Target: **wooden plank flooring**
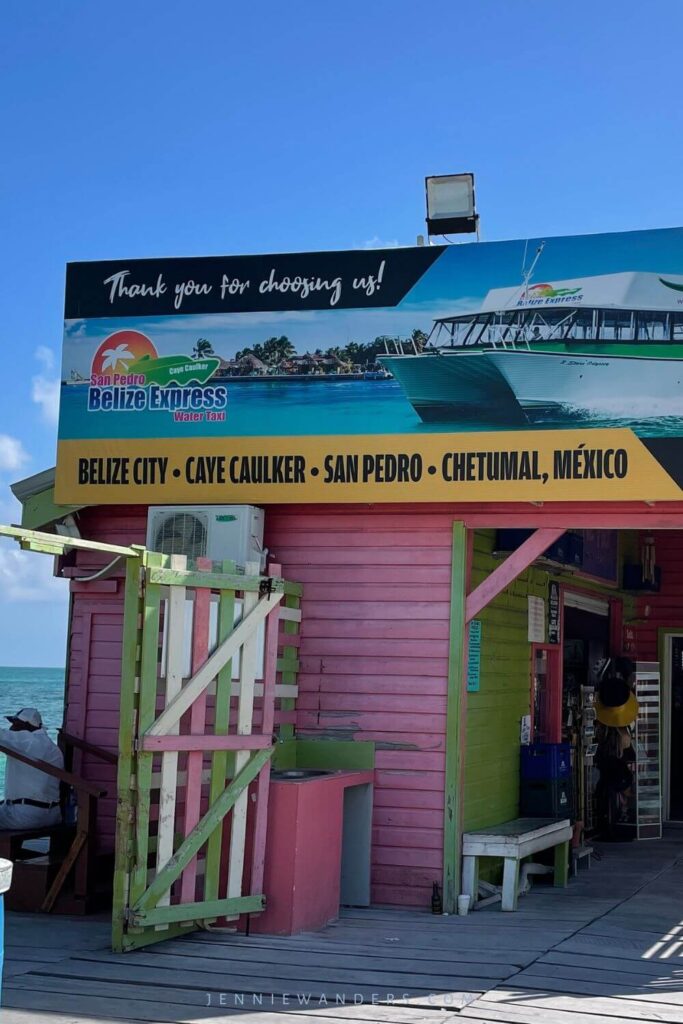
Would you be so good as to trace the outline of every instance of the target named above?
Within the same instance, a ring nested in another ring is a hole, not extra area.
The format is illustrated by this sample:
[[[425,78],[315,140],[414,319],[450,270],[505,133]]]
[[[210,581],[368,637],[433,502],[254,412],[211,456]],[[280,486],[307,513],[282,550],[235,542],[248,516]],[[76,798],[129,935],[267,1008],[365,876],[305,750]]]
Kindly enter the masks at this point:
[[[461,919],[399,909],[346,910],[339,921],[320,932],[288,938],[201,932],[125,955],[110,953],[108,921],[8,915],[2,1024],[100,1024],[110,1021],[220,1024],[248,1013],[255,1024],[312,1024],[313,1016],[328,1024],[444,1024],[444,1010],[467,1020],[506,1024],[614,1024],[637,1021],[683,1022],[683,830],[670,832],[662,842],[602,846],[602,858],[562,890],[541,886],[520,901],[518,913],[504,915],[495,906]]]

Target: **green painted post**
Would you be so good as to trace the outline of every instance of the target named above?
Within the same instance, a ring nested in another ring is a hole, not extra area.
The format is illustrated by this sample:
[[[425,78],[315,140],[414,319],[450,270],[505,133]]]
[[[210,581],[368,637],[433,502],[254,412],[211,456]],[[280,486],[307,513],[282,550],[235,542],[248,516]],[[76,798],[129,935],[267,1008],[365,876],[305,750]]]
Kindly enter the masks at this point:
[[[122,951],[124,947],[125,915],[128,898],[129,877],[132,863],[132,830],[134,811],[133,792],[131,788],[132,779],[134,728],[136,709],[136,680],[138,673],[138,647],[140,631],[142,558],[127,558],[124,591],[124,611],[120,703],[119,754],[117,778],[117,801],[115,867],[113,885],[112,942],[114,951]]]
[[[278,660],[277,667],[281,674],[281,680],[283,684],[290,685],[296,684],[299,665],[298,658],[299,648],[286,645],[286,635],[295,635],[299,632],[300,624],[287,619],[284,623],[283,657]],[[299,609],[301,603],[299,597],[294,593],[290,593],[290,586],[285,585],[284,605],[288,608]],[[279,736],[282,741],[294,738],[294,726],[290,723],[282,723],[279,729]],[[281,707],[283,711],[294,710],[297,702],[291,698],[281,700]],[[297,588],[300,594],[302,588]]]
[[[465,615],[467,565],[467,531],[463,522],[453,522],[452,539],[451,599],[446,728],[446,759],[443,866],[443,911],[453,914],[457,908],[457,897],[460,891],[462,802],[464,782],[460,748],[463,722],[462,707],[464,655]]]
[[[144,591],[143,621],[137,723],[137,737],[142,736],[155,720],[158,679],[160,600],[160,585],[147,582]],[[138,750],[135,756],[137,783],[137,793],[135,823],[135,861],[131,875],[129,901],[132,906],[146,890],[148,877],[149,837],[153,753]],[[149,551],[146,556],[147,566],[160,565],[171,557]]]
[[[205,899],[211,902],[218,898],[223,830],[221,822],[208,839],[206,854],[205,881]],[[228,735],[232,674],[232,661],[228,661],[218,674],[216,688],[214,734],[219,735]],[[221,590],[218,617],[218,645],[222,644],[234,630],[235,590]],[[209,798],[209,804],[213,805],[225,788],[229,761],[229,751],[215,751],[212,756],[212,765]],[[222,572],[226,574],[235,573],[235,563],[225,561],[222,566]],[[233,762],[235,755],[230,755]]]

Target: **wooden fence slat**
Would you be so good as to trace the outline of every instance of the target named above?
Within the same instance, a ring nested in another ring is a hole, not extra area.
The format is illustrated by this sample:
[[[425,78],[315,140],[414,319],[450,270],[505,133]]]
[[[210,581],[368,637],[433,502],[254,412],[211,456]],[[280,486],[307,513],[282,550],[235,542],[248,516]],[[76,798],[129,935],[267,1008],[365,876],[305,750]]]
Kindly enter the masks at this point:
[[[142,734],[154,721],[157,689],[160,606],[160,586],[147,583],[144,589],[144,600],[137,725],[138,735]],[[130,883],[130,901],[135,902],[145,890],[147,879],[149,844],[150,801],[153,754],[139,751],[136,756],[137,800],[135,819],[135,860]],[[147,555],[148,564],[160,565],[164,556],[151,552]]]
[[[166,611],[166,647],[165,704],[172,700],[182,687],[184,658],[184,631],[186,596],[186,587],[176,586],[169,588]],[[178,751],[171,750],[162,754],[156,863],[157,872],[163,868],[173,854],[174,846],[176,799],[178,780]],[[170,566],[173,570],[185,570],[188,558],[183,555],[171,555]],[[159,900],[159,906],[170,905],[170,888]],[[169,728],[170,735],[177,735],[180,724],[176,723]]]
[[[284,599],[285,612],[291,611],[299,613],[299,618],[285,616],[283,629],[284,633],[282,640],[282,657],[279,661],[278,668],[281,674],[281,681],[283,685],[293,686],[297,685],[300,664],[296,657],[298,649],[287,641],[300,633],[301,612],[300,607],[301,602],[299,597],[291,594]],[[294,735],[294,727],[293,723],[281,722],[279,732],[282,739],[291,739]],[[292,713],[295,709],[295,699],[281,699],[281,711]]]
[[[277,605],[266,620],[266,635],[264,665],[263,704],[261,728],[264,738],[270,737],[273,731],[275,716],[276,669],[280,630],[280,617],[283,606]],[[266,762],[258,776],[253,836],[250,892],[254,896],[262,893],[264,872],[268,803],[270,780],[270,762]],[[273,564],[269,568],[269,575],[280,575],[282,570],[280,565]]]
[[[133,913],[155,907],[159,896],[171,886],[206,841],[215,827],[235,805],[240,796],[245,792],[262,767],[272,755],[273,751],[272,747],[258,751],[235,777],[201,819],[190,835],[186,836],[180,846],[164,869],[158,874],[150,886],[140,896],[132,907]]]
[[[157,928],[165,927],[157,922],[177,922],[185,920],[200,920],[204,921],[208,918],[214,919],[218,916],[237,915],[244,913],[251,913],[263,910],[263,898],[251,896],[245,896],[232,899],[217,899],[187,904],[179,904],[172,907],[158,908],[133,914],[134,924],[151,925],[156,924]]]
[[[241,692],[238,702],[237,735],[244,737],[251,735],[253,724],[254,688],[257,665],[257,633],[255,628],[250,633],[242,646],[240,673]],[[248,792],[245,790],[236,801],[232,813],[227,888],[227,898],[238,897],[242,891],[243,872],[245,849]],[[247,591],[244,595],[243,612],[243,622],[248,621],[256,609],[257,596]],[[248,750],[240,750],[235,753],[235,770],[238,775],[247,764],[250,756]],[[259,567],[254,563],[249,563],[244,567],[247,573],[258,573]]]
[[[192,635],[192,667],[193,679],[209,659],[209,640],[211,592],[208,588],[196,587],[194,598],[194,609]],[[203,762],[203,750],[191,749],[187,757],[185,797],[184,833],[187,837],[199,823],[201,804],[201,778]],[[206,718],[206,688],[198,693],[191,706],[190,715],[190,735],[204,737]],[[182,874],[180,888],[180,903],[194,903],[196,896],[196,858],[191,858]],[[207,559],[197,559],[197,567],[201,570],[210,569],[212,563]]]
[[[116,835],[115,871],[113,883],[112,946],[117,952],[124,948],[125,912],[129,896],[132,839],[133,801],[131,778],[133,762],[133,741],[135,733],[135,713],[138,667],[138,654],[141,624],[141,589],[142,559],[129,559],[127,563],[124,590],[123,634],[121,666],[120,717],[118,749]]]
[[[190,752],[190,756],[196,756],[198,752],[227,751],[245,751],[256,750],[269,745],[271,741],[270,736],[265,737],[259,734],[243,736],[238,735],[218,736],[208,733],[176,736],[160,736],[144,737],[140,748],[145,751],[183,751]],[[188,781],[190,775],[188,762]]]
[[[147,731],[147,735],[165,735],[172,723],[179,720],[182,715],[192,704],[198,695],[204,691],[227,662],[232,659],[247,638],[255,632],[258,625],[265,620],[273,606],[282,599],[282,594],[272,594],[259,600],[254,593],[248,595],[251,610],[233,631],[224,644],[220,645],[198,672],[194,674],[176,697]]]
[[[229,764],[231,760],[234,774],[234,756],[226,750],[216,750],[215,741],[217,737],[227,737],[229,729],[231,696],[234,691],[232,681],[232,659],[221,669],[216,680],[214,722],[214,752],[212,758],[209,798],[210,805],[214,803],[220,794],[225,788]],[[206,853],[205,900],[210,901],[218,899],[220,878],[221,854],[223,839],[223,822],[216,828],[208,840]],[[235,590],[225,590],[220,593],[217,636],[219,645],[227,640],[234,628],[235,606]],[[223,573],[227,575],[234,573],[234,562],[225,561],[222,566]]]

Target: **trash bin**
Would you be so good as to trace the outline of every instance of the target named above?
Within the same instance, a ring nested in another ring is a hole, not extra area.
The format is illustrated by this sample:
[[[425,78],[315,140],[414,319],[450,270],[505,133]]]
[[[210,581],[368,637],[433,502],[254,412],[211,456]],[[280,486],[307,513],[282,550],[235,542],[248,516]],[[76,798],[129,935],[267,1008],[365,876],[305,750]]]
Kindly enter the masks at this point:
[[[11,882],[13,865],[11,861],[0,858],[0,994],[1,996],[2,975],[4,956],[4,893],[9,890]]]

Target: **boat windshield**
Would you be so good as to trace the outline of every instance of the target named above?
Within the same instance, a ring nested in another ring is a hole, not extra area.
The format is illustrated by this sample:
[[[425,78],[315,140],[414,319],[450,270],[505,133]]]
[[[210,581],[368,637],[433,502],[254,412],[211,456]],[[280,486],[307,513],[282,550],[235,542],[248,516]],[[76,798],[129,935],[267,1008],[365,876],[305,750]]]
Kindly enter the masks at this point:
[[[589,308],[568,309],[564,308],[522,309],[481,313],[436,320],[429,339],[429,348],[439,348],[457,346],[481,346],[499,348],[533,347],[533,343],[562,342],[615,342],[630,343],[657,342],[683,342],[683,311],[676,312]]]

